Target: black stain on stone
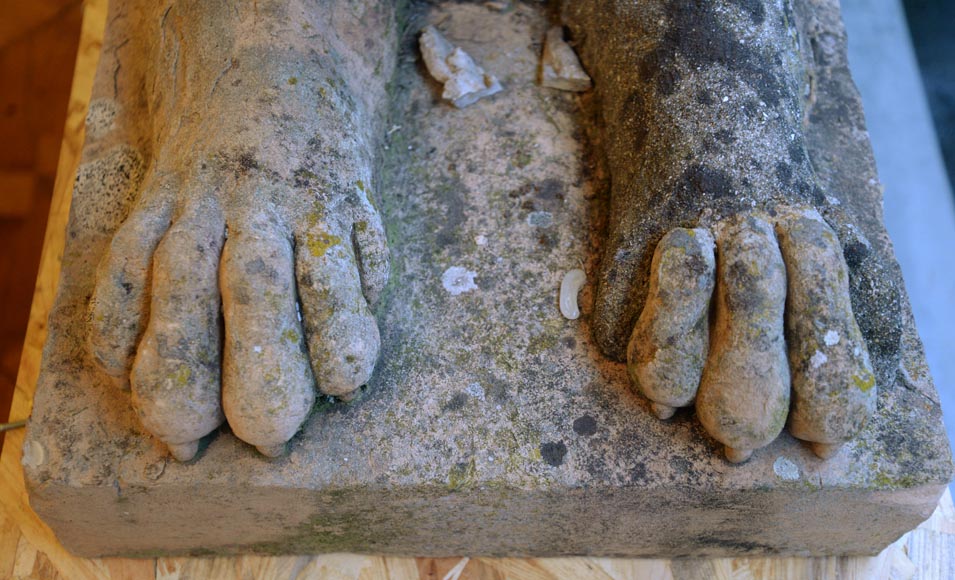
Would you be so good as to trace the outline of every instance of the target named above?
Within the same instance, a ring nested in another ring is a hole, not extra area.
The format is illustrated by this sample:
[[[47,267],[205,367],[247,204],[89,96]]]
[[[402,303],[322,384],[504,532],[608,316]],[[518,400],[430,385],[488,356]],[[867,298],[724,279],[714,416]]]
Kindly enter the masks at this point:
[[[576,434],[582,436],[591,436],[595,434],[597,430],[597,422],[591,415],[584,415],[574,420],[573,425],[573,429]]]
[[[623,107],[624,112],[622,132],[626,135],[630,135],[632,140],[630,144],[634,154],[637,155],[642,151],[646,144],[649,129],[645,118],[646,112],[646,106],[643,97],[639,92],[635,90],[627,97]]]
[[[695,164],[687,168],[679,179],[677,187],[693,197],[708,195],[718,198],[729,196],[733,194],[732,180],[725,172],[699,164]]]
[[[246,263],[246,273],[251,275],[256,274],[263,273],[266,269],[266,265],[264,261],[261,257],[257,257],[257,258]]]
[[[869,250],[862,242],[854,241],[845,245],[844,250],[844,256],[849,267],[854,269],[860,266],[866,258],[868,256]]]
[[[729,145],[735,142],[736,138],[730,130],[724,129],[720,129],[713,134],[716,140],[725,145]]]
[[[797,179],[793,185],[793,189],[803,198],[808,199],[810,196],[812,189],[810,185],[806,181],[802,179]]]
[[[803,163],[806,158],[801,142],[794,141],[789,144],[788,149],[788,153],[791,160],[794,164],[799,164]]]
[[[537,194],[539,198],[548,201],[563,201],[565,186],[559,179],[549,178],[542,181],[537,188]]]
[[[483,381],[486,394],[493,400],[499,403],[507,402],[508,398],[508,392],[507,383],[504,381],[494,377],[490,377]]]
[[[763,302],[761,293],[758,289],[759,276],[754,272],[742,261],[733,261],[728,268],[728,276],[733,292],[727,295],[728,307],[736,309],[740,312],[752,313],[759,309]]]
[[[772,74],[773,66],[772,59],[758,52],[745,43],[740,43],[740,33],[725,26],[712,0],[671,0],[666,7],[669,26],[656,46],[643,60],[640,65],[641,79],[654,82],[659,95],[664,95],[673,90],[677,57],[682,57],[693,70],[718,65],[740,75],[742,79],[755,89],[762,101],[772,104],[778,102],[783,92],[781,82]],[[734,0],[756,23],[762,22],[765,18],[765,12],[759,0]]]
[[[293,182],[296,187],[307,187],[315,185],[318,185],[318,176],[307,168],[301,167],[294,171],[293,176]]]
[[[550,250],[556,247],[558,242],[557,235],[553,232],[542,232],[538,237],[538,246],[543,249]]]
[[[441,410],[447,412],[454,412],[463,409],[470,397],[464,392],[458,392],[453,395],[449,401],[442,405]]]
[[[443,197],[440,201],[444,206],[443,222],[436,236],[436,241],[439,247],[444,247],[452,245],[456,242],[460,228],[466,218],[465,213],[465,203],[466,187],[459,179],[453,178],[441,186],[439,190]]]
[[[677,86],[682,79],[682,75],[674,68],[671,69],[657,72],[657,89],[662,96],[667,96],[672,95],[675,91]]]
[[[562,465],[565,456],[567,452],[567,448],[563,441],[557,442],[546,442],[541,445],[540,452],[542,457],[545,462],[554,467]]]
[[[237,160],[239,168],[242,172],[250,172],[259,169],[260,165],[251,152],[247,151],[239,154]]]
[[[742,540],[735,540],[714,534],[700,534],[687,539],[687,544],[691,546],[696,546],[700,548],[718,548],[725,551],[736,554],[743,554],[757,552],[769,554],[779,552],[778,548],[770,545],[752,541]]]
[[[272,267],[264,262],[264,261],[260,256],[252,260],[245,263],[245,272],[250,276],[259,275],[271,281],[277,280],[279,276],[277,271]]]
[[[693,473],[693,465],[688,459],[681,457],[675,457],[670,460],[670,466],[673,470],[676,473],[684,475]]]
[[[753,23],[758,25],[764,23],[766,15],[765,9],[761,0],[731,0],[731,2],[747,13]]]
[[[789,185],[792,179],[792,168],[784,162],[778,161],[775,168],[776,175],[780,182],[785,185]]]

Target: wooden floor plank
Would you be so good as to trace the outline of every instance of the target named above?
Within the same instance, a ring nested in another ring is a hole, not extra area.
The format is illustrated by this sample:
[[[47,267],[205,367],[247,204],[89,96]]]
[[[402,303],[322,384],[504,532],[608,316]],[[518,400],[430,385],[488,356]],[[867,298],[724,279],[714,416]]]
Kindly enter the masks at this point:
[[[12,578],[16,560],[17,550],[21,536],[20,529],[16,522],[7,516],[5,512],[0,511],[0,578]]]

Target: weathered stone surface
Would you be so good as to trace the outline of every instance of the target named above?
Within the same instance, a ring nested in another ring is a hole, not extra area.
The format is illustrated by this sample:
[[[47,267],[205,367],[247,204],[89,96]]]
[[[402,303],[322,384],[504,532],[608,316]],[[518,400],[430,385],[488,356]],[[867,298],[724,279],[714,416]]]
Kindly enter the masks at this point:
[[[785,433],[740,466],[728,465],[690,411],[660,423],[642,398],[629,391],[625,367],[603,359],[590,338],[592,283],[580,292],[581,318],[570,322],[559,314],[556,291],[564,273],[583,264],[591,281],[605,198],[592,192],[601,182],[584,160],[576,96],[542,89],[534,83],[538,59],[528,40],[544,35],[547,20],[528,4],[503,14],[478,5],[451,3],[426,16],[455,42],[501,76],[509,91],[461,111],[442,105],[409,51],[392,92],[400,112],[381,174],[394,273],[378,313],[383,352],[370,385],[359,399],[347,405],[323,399],[283,458],[269,461],[222,428],[204,441],[195,461],[177,464],[140,427],[127,395],[94,368],[85,345],[85,316],[96,265],[128,202],[121,187],[83,189],[75,196],[61,282],[26,444],[25,469],[32,505],[69,549],[84,555],[116,554],[355,551],[410,554],[698,556],[736,554],[874,553],[929,514],[953,470],[937,401],[907,304],[903,301],[902,363],[879,390],[876,412],[859,435],[827,462]],[[858,99],[844,68],[843,32],[835,0],[797,4],[802,24],[828,40],[820,46],[827,56],[807,133],[814,165],[827,187],[870,218],[862,224],[873,254],[894,265],[879,217],[879,193]],[[463,273],[461,292],[447,291],[441,276],[452,267]]]

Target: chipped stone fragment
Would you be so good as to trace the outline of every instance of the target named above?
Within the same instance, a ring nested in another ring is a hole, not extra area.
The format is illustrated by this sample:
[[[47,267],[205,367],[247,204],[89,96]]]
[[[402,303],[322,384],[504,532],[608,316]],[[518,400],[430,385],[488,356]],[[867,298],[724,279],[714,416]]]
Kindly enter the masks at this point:
[[[711,344],[696,403],[698,418],[709,434],[725,445],[726,458],[733,463],[745,461],[755,450],[772,442],[785,425],[790,399],[790,377],[784,338],[783,318],[786,293],[786,271],[771,224],[753,216],[738,216],[725,221],[716,233],[718,262],[715,294],[715,318],[711,335]]]
[[[668,233],[658,244],[652,260],[649,294],[644,309],[632,334],[628,349],[628,372],[633,386],[651,401],[654,413],[661,419],[669,419],[679,407],[692,405],[698,390],[708,347],[708,314],[715,276],[714,239],[708,230],[676,228]]]
[[[586,282],[586,275],[582,269],[575,269],[567,272],[564,276],[560,287],[559,302],[560,313],[566,318],[570,320],[576,320],[580,315],[577,298],[579,292]]]
[[[46,460],[46,450],[42,444],[35,440],[30,440],[24,445],[21,463],[24,467],[34,469],[40,467]]]
[[[541,63],[540,80],[542,86],[566,91],[581,92],[589,90],[592,85],[590,77],[584,70],[579,59],[573,49],[563,38],[563,28],[558,26],[550,29],[546,35]]]
[[[835,233],[815,210],[790,211],[777,219],[776,229],[781,249],[787,265],[788,291],[785,324],[792,380],[792,407],[789,419],[789,429],[792,435],[810,443],[815,453],[823,459],[833,455],[843,443],[856,436],[874,411],[876,402],[875,380],[866,346],[853,314],[849,293],[848,269],[840,243]]]
[[[459,108],[463,108],[484,97],[492,95],[503,89],[497,78],[487,73],[462,49],[453,45],[432,26],[427,26],[420,36],[419,43],[424,61],[431,75],[445,86],[441,97]]]

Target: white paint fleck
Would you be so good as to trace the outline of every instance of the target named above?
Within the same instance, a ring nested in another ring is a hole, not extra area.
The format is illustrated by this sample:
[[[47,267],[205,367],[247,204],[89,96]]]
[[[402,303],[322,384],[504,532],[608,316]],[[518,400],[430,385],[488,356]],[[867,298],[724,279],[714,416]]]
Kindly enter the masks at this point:
[[[723,96],[721,100],[725,103],[726,102],[728,102],[729,98],[728,96]]]
[[[261,353],[262,353],[262,347],[258,345],[256,345],[253,347],[253,351],[258,354]]]
[[[474,382],[467,385],[464,391],[469,395],[480,400],[485,400],[485,392],[483,388],[480,383]]]
[[[788,481],[794,481],[800,479],[800,471],[798,466],[791,460],[784,456],[780,456],[774,461],[773,469],[776,475],[781,478]]]
[[[567,272],[563,278],[560,288],[559,297],[559,308],[562,315],[569,320],[574,320],[580,317],[580,311],[578,306],[577,297],[580,290],[584,285],[586,281],[586,276],[583,270],[579,269],[575,269]]]
[[[840,337],[839,333],[833,330],[828,330],[824,336],[824,342],[826,346],[834,346],[840,342]]]
[[[459,295],[477,289],[474,280],[476,273],[459,266],[451,266],[442,274],[442,284],[445,290],[452,295]]]
[[[817,350],[810,359],[811,366],[814,370],[819,367],[828,361],[828,357],[823,353]]]
[[[553,217],[550,212],[542,211],[535,211],[528,214],[527,221],[528,225],[535,227],[540,227],[545,228],[553,225]]]
[[[475,237],[475,243],[479,246],[485,246],[487,243],[487,237],[482,234]]]

